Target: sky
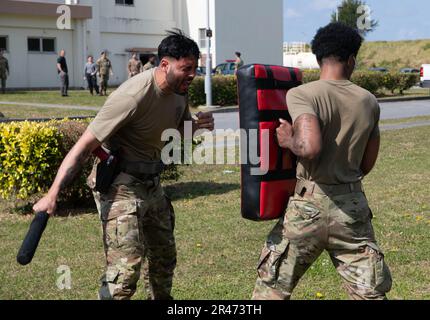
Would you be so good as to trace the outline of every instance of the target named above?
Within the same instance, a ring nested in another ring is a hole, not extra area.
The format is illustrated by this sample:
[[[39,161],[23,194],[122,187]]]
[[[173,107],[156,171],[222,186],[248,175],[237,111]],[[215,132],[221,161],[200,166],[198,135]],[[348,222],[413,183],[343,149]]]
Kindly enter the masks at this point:
[[[388,41],[422,39],[430,39],[430,0],[365,0],[366,4],[372,9],[371,18],[379,21],[379,26],[372,32],[367,35],[366,41],[378,41],[383,40]],[[289,42],[302,41],[310,43],[318,28],[330,23],[331,14],[341,4],[342,0],[284,0],[284,41]]]

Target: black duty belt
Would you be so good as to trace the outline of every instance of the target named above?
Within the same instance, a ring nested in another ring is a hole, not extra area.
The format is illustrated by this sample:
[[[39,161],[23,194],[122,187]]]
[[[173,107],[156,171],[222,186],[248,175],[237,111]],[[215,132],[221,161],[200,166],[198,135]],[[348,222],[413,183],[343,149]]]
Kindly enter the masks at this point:
[[[154,177],[160,175],[164,168],[164,164],[160,161],[153,161],[155,162],[147,161],[138,161],[134,162],[130,161],[124,161],[124,160],[120,162],[120,171],[121,171],[134,176],[138,178],[145,177],[149,178]]]

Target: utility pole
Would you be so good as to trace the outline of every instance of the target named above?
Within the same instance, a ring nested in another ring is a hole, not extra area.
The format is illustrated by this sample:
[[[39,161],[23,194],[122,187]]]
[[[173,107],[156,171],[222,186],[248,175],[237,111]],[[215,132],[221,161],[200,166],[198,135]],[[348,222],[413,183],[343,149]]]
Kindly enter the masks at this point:
[[[206,99],[206,103],[207,107],[211,107],[212,105],[212,72],[211,45],[212,31],[210,27],[210,0],[207,0],[207,20],[206,39],[207,47],[206,68],[205,87]]]

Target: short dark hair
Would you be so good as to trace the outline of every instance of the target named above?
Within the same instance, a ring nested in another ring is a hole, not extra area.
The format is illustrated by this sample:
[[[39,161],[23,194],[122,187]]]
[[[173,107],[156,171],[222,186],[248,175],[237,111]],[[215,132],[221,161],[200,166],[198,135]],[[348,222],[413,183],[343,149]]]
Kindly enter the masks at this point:
[[[324,58],[333,57],[337,57],[340,62],[346,62],[351,55],[357,56],[363,41],[362,37],[358,31],[340,22],[331,23],[324,27],[319,29],[312,42],[312,51],[316,56],[318,61],[322,61]]]
[[[235,54],[239,57],[241,57],[241,53],[239,52],[235,52]]]
[[[158,55],[159,61],[165,57],[171,57],[177,60],[188,57],[192,56],[198,60],[200,57],[200,51],[198,46],[196,42],[188,37],[179,29],[175,29],[172,31],[167,31],[168,36],[164,39],[162,41],[158,48]]]

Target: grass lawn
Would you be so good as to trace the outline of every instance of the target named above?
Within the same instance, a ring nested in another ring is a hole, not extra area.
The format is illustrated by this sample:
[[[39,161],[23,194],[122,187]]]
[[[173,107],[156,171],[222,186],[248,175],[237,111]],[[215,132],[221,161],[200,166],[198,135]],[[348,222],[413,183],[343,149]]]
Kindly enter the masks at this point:
[[[256,223],[242,219],[240,215],[240,166],[226,165],[222,166],[197,166],[184,168],[181,180],[165,187],[172,199],[176,213],[176,234],[178,253],[178,265],[175,276],[173,294],[176,299],[250,299],[256,276],[256,266],[261,247],[274,222]],[[430,221],[430,126],[397,131],[383,132],[381,156],[374,171],[365,181],[366,193],[375,216],[374,223],[379,242],[385,253],[387,262],[391,269],[394,282],[389,299],[430,299],[430,239],[429,235]],[[55,218],[50,221],[32,264],[27,267],[20,267],[15,261],[16,254],[32,217],[0,213],[0,299],[96,299],[98,287],[98,280],[103,273],[104,263],[100,226],[95,210],[90,210],[65,218]],[[327,254],[323,254],[305,276],[294,293],[293,299],[316,299],[316,294],[321,293],[325,299],[347,299],[340,282]],[[61,291],[56,287],[57,269],[61,265],[70,266],[72,274],[72,290]],[[144,298],[141,284],[136,299]]]
[[[95,116],[97,113],[97,111],[86,110],[64,109],[42,108],[30,107],[18,105],[0,105],[0,112],[3,113],[6,118],[15,118],[20,119],[27,118],[25,119],[36,118],[59,118],[63,117],[84,116]]]
[[[400,124],[411,123],[425,121],[430,121],[430,115],[426,116],[422,116],[406,118],[396,119],[391,119],[381,120],[380,123],[381,125],[385,125]]]
[[[386,67],[391,70],[396,71],[404,67],[413,67],[419,69],[421,65],[429,62],[430,39],[423,39],[421,40],[399,41],[365,41],[359,53],[358,57],[359,65],[366,69],[373,66]]]
[[[10,92],[0,96],[0,101],[40,103],[53,104],[67,105],[88,106],[97,106],[102,107],[107,98],[104,96],[90,95],[89,91],[85,90],[69,90],[69,97],[61,97],[59,90],[57,91],[22,91]],[[114,90],[113,88],[108,90],[108,94]]]
[[[430,89],[426,88],[412,88],[403,92],[403,95],[400,95],[396,89],[394,95],[391,91],[387,90],[382,90],[377,96],[380,100],[385,101],[390,101],[391,99],[404,98],[428,97],[430,96]]]

